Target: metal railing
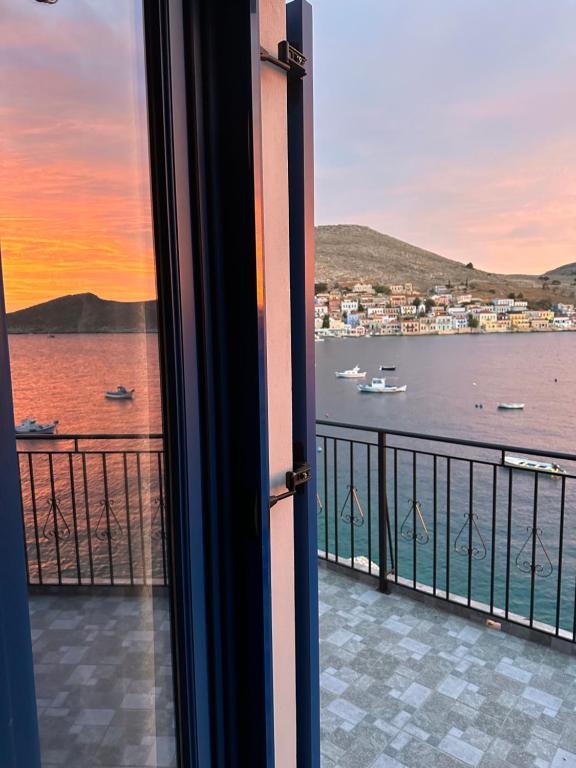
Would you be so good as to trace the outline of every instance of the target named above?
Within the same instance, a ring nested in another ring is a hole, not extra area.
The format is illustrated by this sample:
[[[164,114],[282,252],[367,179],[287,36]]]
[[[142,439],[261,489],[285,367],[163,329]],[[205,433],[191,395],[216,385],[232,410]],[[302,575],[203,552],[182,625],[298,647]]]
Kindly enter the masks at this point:
[[[317,500],[319,557],[345,568],[373,575],[384,592],[390,582],[508,621],[576,642],[576,455],[324,421],[319,421],[317,441]],[[167,583],[166,531],[163,446],[161,434],[142,435],[85,435],[19,436],[18,443],[29,584],[46,585],[162,585]],[[509,466],[505,459],[513,455],[560,463],[565,473],[553,476]]]
[[[48,585],[154,585],[167,583],[165,499],[162,436],[158,434],[139,435],[70,435],[18,436],[18,448],[28,580],[29,584]]]
[[[504,620],[576,642],[576,454],[553,452],[324,421],[319,421],[317,440],[317,496],[319,556],[338,565],[377,577],[384,592],[390,581],[443,600],[480,611],[497,620]],[[555,475],[510,466],[506,461],[511,456],[559,464],[565,473]]]

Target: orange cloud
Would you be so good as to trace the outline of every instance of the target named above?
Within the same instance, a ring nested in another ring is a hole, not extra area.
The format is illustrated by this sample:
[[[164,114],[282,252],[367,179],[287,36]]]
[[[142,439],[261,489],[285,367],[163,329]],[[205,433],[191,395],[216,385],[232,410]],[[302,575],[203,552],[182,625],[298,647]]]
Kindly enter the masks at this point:
[[[67,293],[91,291],[104,297],[122,300],[148,299],[155,295],[155,280],[143,68],[143,43],[138,33],[142,22],[119,4],[104,0],[99,14],[85,1],[46,8],[33,4],[23,7],[0,0],[3,22],[0,29],[2,100],[0,115],[3,127],[0,151],[2,158],[0,233],[7,305],[10,311]]]

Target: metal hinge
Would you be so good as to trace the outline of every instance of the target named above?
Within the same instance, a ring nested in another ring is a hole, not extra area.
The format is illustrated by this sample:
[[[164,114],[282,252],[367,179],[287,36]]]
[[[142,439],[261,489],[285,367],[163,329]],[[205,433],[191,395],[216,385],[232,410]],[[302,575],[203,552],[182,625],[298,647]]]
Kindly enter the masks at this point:
[[[306,58],[295,46],[291,45],[288,41],[284,40],[278,44],[278,55],[274,56],[263,47],[260,48],[260,59],[280,68],[288,73],[290,77],[301,78],[306,75]]]
[[[280,494],[270,496],[269,503],[271,508],[278,502],[282,500],[296,495],[299,488],[312,479],[312,469],[310,464],[303,462],[301,463],[296,463],[293,470],[287,472],[285,481],[287,490]]]

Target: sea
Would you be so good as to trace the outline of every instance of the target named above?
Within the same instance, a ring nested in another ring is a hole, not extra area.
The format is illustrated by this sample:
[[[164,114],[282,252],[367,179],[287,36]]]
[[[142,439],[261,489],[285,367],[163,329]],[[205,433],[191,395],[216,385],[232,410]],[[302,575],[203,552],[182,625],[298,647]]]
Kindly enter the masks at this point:
[[[331,339],[315,344],[317,418],[430,434],[512,444],[539,449],[571,452],[575,449],[576,417],[573,404],[576,391],[576,333],[550,333],[404,337],[373,337],[366,339]],[[157,336],[153,334],[70,334],[51,337],[43,335],[10,335],[10,350],[15,422],[31,416],[41,421],[59,420],[59,433],[132,433],[161,432],[162,426]],[[359,394],[355,382],[336,378],[333,372],[355,366],[367,371],[367,377],[385,375],[389,383],[408,384],[407,394],[380,397]],[[106,401],[103,393],[120,385],[137,390],[133,401]],[[501,412],[495,407],[498,401],[524,401],[525,409],[519,412]],[[396,364],[396,372],[379,374],[379,365]]]
[[[387,448],[387,493],[391,530],[387,558],[400,578],[449,592],[482,603],[550,624],[555,623],[560,593],[559,624],[569,632],[576,626],[576,479],[561,480],[498,467],[499,456],[422,440]],[[535,333],[461,336],[383,337],[326,340],[315,344],[317,418],[331,421],[451,438],[488,442],[541,451],[573,452],[576,421],[573,402],[576,385],[576,333]],[[37,504],[33,505],[29,457],[21,456],[23,496],[31,581],[39,581],[39,563],[44,567],[44,580],[103,581],[143,578],[155,562],[153,577],[162,581],[165,564],[158,521],[162,507],[160,443],[148,457],[127,456],[128,484],[124,480],[125,466],[110,444],[105,468],[99,455],[88,456],[86,474],[78,457],[53,456],[53,481],[48,458],[32,456]],[[11,335],[10,346],[15,422],[31,416],[41,421],[59,420],[58,434],[145,434],[162,432],[161,397],[157,335],[151,334]],[[377,517],[379,484],[376,447],[364,444],[374,439],[367,433],[322,428],[328,440],[318,439],[316,456],[318,549],[362,569],[380,563]],[[389,383],[407,384],[407,393],[392,395],[366,395],[358,392],[355,381],[339,379],[333,373],[357,365],[371,377],[385,375]],[[109,401],[103,393],[120,385],[136,389],[133,401]],[[141,530],[142,558],[130,549],[128,530]],[[499,401],[525,402],[523,411],[501,411],[496,406]],[[351,455],[350,444],[339,440],[335,454],[333,437],[356,439]],[[394,373],[380,374],[379,365],[396,365]],[[576,475],[574,464],[564,463],[569,472]],[[413,514],[416,500],[422,516]],[[534,519],[536,492],[539,512]]]

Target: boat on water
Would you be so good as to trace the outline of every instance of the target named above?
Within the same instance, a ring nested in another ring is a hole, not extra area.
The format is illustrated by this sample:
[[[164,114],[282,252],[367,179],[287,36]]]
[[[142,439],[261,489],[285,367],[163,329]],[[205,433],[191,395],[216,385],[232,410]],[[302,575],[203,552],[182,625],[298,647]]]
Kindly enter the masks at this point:
[[[507,402],[499,402],[496,407],[501,410],[523,410],[525,406],[525,403]]]
[[[338,378],[344,378],[353,379],[364,378],[366,375],[366,371],[362,372],[357,364],[354,368],[348,370],[342,371],[336,371],[334,375]]]
[[[407,385],[398,386],[394,385],[386,385],[386,378],[372,378],[371,383],[369,384],[361,384],[357,385],[358,390],[363,393],[382,393],[389,394],[406,392],[407,388]]]
[[[58,426],[58,419],[44,424],[39,423],[36,419],[30,417],[25,419],[19,424],[15,426],[15,432],[18,434],[53,434]]]
[[[394,364],[385,364],[380,366],[379,370],[382,371],[395,371],[396,369],[396,365]]]
[[[129,400],[133,399],[134,394],[135,390],[133,389],[128,390],[126,387],[119,385],[115,391],[109,391],[105,392],[105,397],[109,399],[120,400]]]
[[[513,456],[504,456],[504,463],[505,465],[513,468],[534,471],[554,475],[562,475],[567,473],[561,466],[556,463],[550,462],[541,462],[534,460]]]

